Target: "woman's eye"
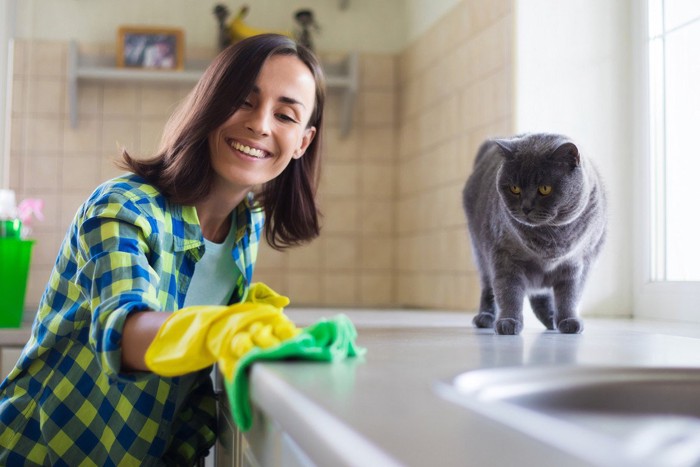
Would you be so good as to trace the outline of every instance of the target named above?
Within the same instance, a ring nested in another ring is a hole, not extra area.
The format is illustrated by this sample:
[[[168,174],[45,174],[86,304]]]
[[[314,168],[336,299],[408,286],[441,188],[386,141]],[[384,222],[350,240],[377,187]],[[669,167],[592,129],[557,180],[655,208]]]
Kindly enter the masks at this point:
[[[249,101],[247,100],[243,102],[242,107],[248,108],[252,107],[252,103]]]
[[[546,196],[552,193],[552,187],[548,185],[542,185],[538,187],[538,191],[541,195]]]
[[[296,119],[289,115],[280,113],[279,115],[278,113],[278,118],[281,120],[291,122],[296,122]]]
[[[521,192],[521,190],[519,186],[513,185],[509,187],[512,194],[519,195]]]

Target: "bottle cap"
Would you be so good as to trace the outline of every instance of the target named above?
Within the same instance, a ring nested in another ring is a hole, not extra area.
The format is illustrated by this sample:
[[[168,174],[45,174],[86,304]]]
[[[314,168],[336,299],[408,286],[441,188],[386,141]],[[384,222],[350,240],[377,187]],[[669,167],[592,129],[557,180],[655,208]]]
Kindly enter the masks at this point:
[[[5,189],[0,189],[0,219],[13,219],[17,216],[17,212],[15,194],[13,190]]]

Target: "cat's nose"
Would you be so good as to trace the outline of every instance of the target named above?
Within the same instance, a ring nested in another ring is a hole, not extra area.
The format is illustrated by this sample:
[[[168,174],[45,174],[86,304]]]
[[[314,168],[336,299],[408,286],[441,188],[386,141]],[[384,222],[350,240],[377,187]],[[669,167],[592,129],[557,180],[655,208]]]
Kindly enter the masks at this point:
[[[524,206],[522,207],[522,211],[526,216],[529,215],[530,211],[531,213],[533,209],[532,207]]]

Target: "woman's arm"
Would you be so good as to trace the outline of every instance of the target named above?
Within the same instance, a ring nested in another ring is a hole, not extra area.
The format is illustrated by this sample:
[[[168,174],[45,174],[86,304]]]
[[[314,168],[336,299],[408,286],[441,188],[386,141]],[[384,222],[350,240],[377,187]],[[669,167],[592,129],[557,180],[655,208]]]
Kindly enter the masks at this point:
[[[126,319],[123,327],[122,336],[122,367],[125,372],[136,371],[150,371],[145,364],[144,356],[148,348],[153,341],[163,323],[171,314],[166,312],[147,311],[131,313]]]

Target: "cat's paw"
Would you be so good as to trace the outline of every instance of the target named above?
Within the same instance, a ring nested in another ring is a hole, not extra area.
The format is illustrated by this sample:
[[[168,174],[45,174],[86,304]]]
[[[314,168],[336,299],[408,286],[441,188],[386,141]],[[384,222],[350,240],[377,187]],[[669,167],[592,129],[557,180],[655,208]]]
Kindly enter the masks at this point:
[[[522,331],[523,323],[513,318],[504,318],[496,321],[496,327],[495,325],[496,332],[500,335],[518,335]]]
[[[583,323],[580,319],[576,318],[567,318],[558,322],[557,326],[558,330],[562,333],[569,334],[577,334],[583,332]]]
[[[473,319],[473,323],[476,327],[481,328],[492,328],[494,321],[495,317],[492,313],[479,312]]]

